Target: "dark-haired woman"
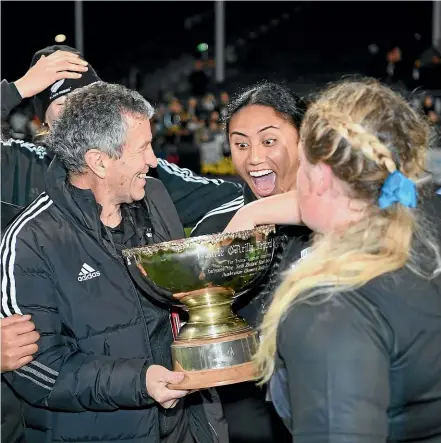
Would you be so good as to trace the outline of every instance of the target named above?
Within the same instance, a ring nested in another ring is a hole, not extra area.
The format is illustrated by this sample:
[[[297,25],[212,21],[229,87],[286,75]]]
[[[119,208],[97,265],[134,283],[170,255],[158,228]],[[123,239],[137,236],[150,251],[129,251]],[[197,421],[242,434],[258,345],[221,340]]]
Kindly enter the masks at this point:
[[[248,88],[233,99],[227,107],[227,112],[224,121],[234,166],[245,183],[241,195],[206,214],[197,224],[192,232],[192,236],[215,233],[223,231],[237,211],[243,206],[258,199],[287,192],[295,189],[298,160],[298,147],[300,126],[306,110],[306,103],[287,88],[278,84],[266,82]],[[218,388],[229,430],[230,443],[254,443],[287,442],[292,440],[274,411],[272,405],[265,400],[265,390],[257,387],[252,382]],[[276,276],[291,263],[283,257],[301,254],[310,233],[309,228],[296,226],[283,226],[278,228],[278,249],[270,270],[258,286],[240,298],[236,303],[235,310],[253,326],[258,327],[275,288]]]

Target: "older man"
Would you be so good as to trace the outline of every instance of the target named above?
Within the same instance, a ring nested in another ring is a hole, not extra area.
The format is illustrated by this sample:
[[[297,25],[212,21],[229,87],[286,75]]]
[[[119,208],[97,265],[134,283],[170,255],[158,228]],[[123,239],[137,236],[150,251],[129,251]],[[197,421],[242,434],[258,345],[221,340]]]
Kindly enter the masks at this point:
[[[34,443],[56,441],[141,443],[146,441],[193,442],[205,443],[214,440],[201,406],[184,407],[182,398],[188,392],[167,389],[167,383],[182,381],[183,374],[172,372],[170,348],[172,337],[168,311],[140,293],[132,282],[121,258],[121,249],[183,237],[183,230],[171,200],[161,183],[146,176],[150,167],[155,167],[157,160],[152,151],[150,121],[154,109],[138,94],[120,86],[98,82],[71,93],[60,118],[54,126],[49,142],[56,156],[48,171],[47,189],[17,217],[4,234],[1,247],[3,272],[1,316],[30,313],[40,335],[39,350],[30,363],[4,376],[21,398],[25,417],[27,441]]]

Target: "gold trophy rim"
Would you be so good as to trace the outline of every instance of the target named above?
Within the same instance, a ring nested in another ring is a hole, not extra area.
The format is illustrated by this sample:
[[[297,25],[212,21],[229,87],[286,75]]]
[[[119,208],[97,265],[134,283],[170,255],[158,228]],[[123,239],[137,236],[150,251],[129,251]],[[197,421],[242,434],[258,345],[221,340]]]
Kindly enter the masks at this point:
[[[253,229],[237,231],[231,233],[225,232],[205,235],[194,237],[187,237],[175,240],[168,241],[140,247],[136,247],[122,250],[122,253],[125,258],[132,258],[139,254],[150,256],[157,254],[159,252],[172,252],[181,253],[186,249],[192,246],[202,244],[215,244],[220,243],[226,240],[234,240],[236,239],[245,240],[258,234],[268,235],[275,232],[275,225],[260,225]]]

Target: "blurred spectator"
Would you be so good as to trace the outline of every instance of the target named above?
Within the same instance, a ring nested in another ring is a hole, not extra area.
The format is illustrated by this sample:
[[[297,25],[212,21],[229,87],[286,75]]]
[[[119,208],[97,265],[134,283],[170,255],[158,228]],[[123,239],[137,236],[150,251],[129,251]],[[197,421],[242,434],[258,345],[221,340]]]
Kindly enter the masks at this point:
[[[212,120],[205,126],[204,131],[202,136],[201,151],[201,164],[214,164],[222,160],[223,156],[223,150],[224,136],[219,125],[217,121]]]
[[[378,52],[372,52],[373,56],[369,70],[369,75],[370,75],[382,81],[391,86],[405,87],[409,84],[412,74],[412,69],[403,57],[402,48],[395,44],[390,50],[385,53],[380,51]]]
[[[196,59],[193,72],[189,75],[189,79],[188,79],[190,86],[192,94],[197,97],[202,97],[206,92],[209,83],[209,79],[208,75],[204,71],[204,66],[203,61]]]
[[[219,105],[219,109],[222,120],[226,115],[227,111],[227,106],[230,100],[230,98],[228,92],[224,91],[222,91],[220,95]]]
[[[201,106],[204,111],[209,112],[214,111],[216,108],[216,101],[215,96],[211,93],[207,93],[203,98]]]
[[[436,111],[434,103],[433,97],[429,95],[425,95],[423,102],[423,107],[422,109],[424,113],[432,124],[436,124],[440,123],[440,117]]]
[[[188,100],[187,109],[188,113],[193,116],[197,116],[199,112],[198,105],[198,99],[194,97],[190,97]]]
[[[420,69],[420,83],[422,87],[426,89],[437,90],[441,90],[441,57],[438,52],[434,52],[429,63],[423,64]]]

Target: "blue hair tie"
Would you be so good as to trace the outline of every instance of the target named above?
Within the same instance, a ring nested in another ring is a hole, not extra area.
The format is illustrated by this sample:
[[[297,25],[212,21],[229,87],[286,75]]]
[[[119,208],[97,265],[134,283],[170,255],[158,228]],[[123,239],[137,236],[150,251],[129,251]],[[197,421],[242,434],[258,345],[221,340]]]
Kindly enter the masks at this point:
[[[407,207],[414,208],[417,206],[417,192],[415,183],[397,170],[389,175],[383,184],[378,202],[381,209],[384,209],[395,203],[399,203]]]

